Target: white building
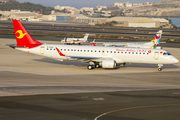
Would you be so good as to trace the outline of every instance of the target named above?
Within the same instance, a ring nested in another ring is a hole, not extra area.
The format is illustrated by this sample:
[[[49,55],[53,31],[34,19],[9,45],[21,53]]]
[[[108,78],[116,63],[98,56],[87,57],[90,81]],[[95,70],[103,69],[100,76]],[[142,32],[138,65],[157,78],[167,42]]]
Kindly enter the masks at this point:
[[[125,5],[127,7],[132,7],[134,5],[132,3],[126,2]]]
[[[56,15],[43,15],[42,18],[43,16],[43,20],[50,21],[56,21]]]
[[[125,4],[124,3],[116,2],[112,5],[115,7],[125,7]]]
[[[134,5],[132,3],[128,2],[115,2],[113,6],[116,7],[132,7]]]
[[[81,12],[86,11],[88,11],[93,12],[94,10],[94,8],[86,7],[84,7],[80,9]]]
[[[54,9],[61,10],[67,9],[68,10],[75,10],[76,8],[68,6],[62,6],[58,5],[54,7]]]
[[[8,15],[8,19],[15,19],[19,20],[32,21],[42,21],[42,14],[34,13],[36,12],[25,11],[15,10],[11,10],[10,14]]]

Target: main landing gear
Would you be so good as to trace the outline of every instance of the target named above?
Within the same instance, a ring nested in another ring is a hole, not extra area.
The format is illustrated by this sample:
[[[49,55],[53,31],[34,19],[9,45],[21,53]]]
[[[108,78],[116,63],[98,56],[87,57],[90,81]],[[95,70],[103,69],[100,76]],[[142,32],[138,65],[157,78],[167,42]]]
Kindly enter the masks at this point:
[[[95,68],[100,68],[100,67],[99,63],[90,62],[88,66],[87,67],[88,70],[91,70]]]
[[[89,70],[91,70],[95,67],[92,65],[88,65],[87,68]]]
[[[158,71],[162,71],[162,68],[160,68],[164,65],[162,64],[158,64]]]

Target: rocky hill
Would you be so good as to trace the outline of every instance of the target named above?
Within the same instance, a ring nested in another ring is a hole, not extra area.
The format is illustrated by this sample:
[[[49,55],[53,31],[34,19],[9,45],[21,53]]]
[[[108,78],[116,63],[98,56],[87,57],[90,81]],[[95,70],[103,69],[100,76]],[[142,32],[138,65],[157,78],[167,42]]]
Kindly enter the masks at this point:
[[[0,2],[6,2],[13,1],[17,1],[15,0],[0,0]]]
[[[153,3],[150,5],[136,6],[121,8],[117,11],[124,11],[125,16],[145,16],[162,17],[180,17],[180,0],[167,0],[169,1],[164,1]]]
[[[9,2],[1,2],[4,1],[6,0],[1,0],[3,1],[0,1],[0,11],[5,11],[16,10],[27,11],[31,11],[31,12],[35,11],[39,13],[41,13],[45,15],[47,15],[51,13],[51,10],[59,11],[51,7],[46,7],[42,5],[38,4],[35,4],[27,2],[22,3],[18,2],[15,0],[9,0],[9,1],[7,0]]]

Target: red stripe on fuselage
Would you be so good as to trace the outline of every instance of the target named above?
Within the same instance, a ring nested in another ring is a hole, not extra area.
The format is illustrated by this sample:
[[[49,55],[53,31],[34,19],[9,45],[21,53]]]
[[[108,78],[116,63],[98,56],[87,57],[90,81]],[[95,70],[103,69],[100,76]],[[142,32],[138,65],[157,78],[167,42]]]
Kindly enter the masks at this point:
[[[58,52],[60,56],[65,56],[65,55],[61,53],[59,49],[56,47],[56,49]]]

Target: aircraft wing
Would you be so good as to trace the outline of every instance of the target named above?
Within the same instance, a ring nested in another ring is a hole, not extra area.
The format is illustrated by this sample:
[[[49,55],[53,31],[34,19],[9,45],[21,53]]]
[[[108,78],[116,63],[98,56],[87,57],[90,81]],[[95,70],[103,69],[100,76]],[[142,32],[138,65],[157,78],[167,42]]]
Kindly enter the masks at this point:
[[[83,56],[67,56],[69,60],[77,60],[83,62],[91,62],[89,61],[96,62],[100,62],[104,60],[111,60],[114,58],[106,57],[97,57]]]
[[[66,55],[62,53],[61,52],[56,46],[56,49],[60,56],[64,56],[68,58],[70,60],[77,60],[83,62],[90,62],[91,61],[96,62],[100,62],[104,60],[111,60],[114,58],[106,57],[100,57],[86,56],[72,56]]]

